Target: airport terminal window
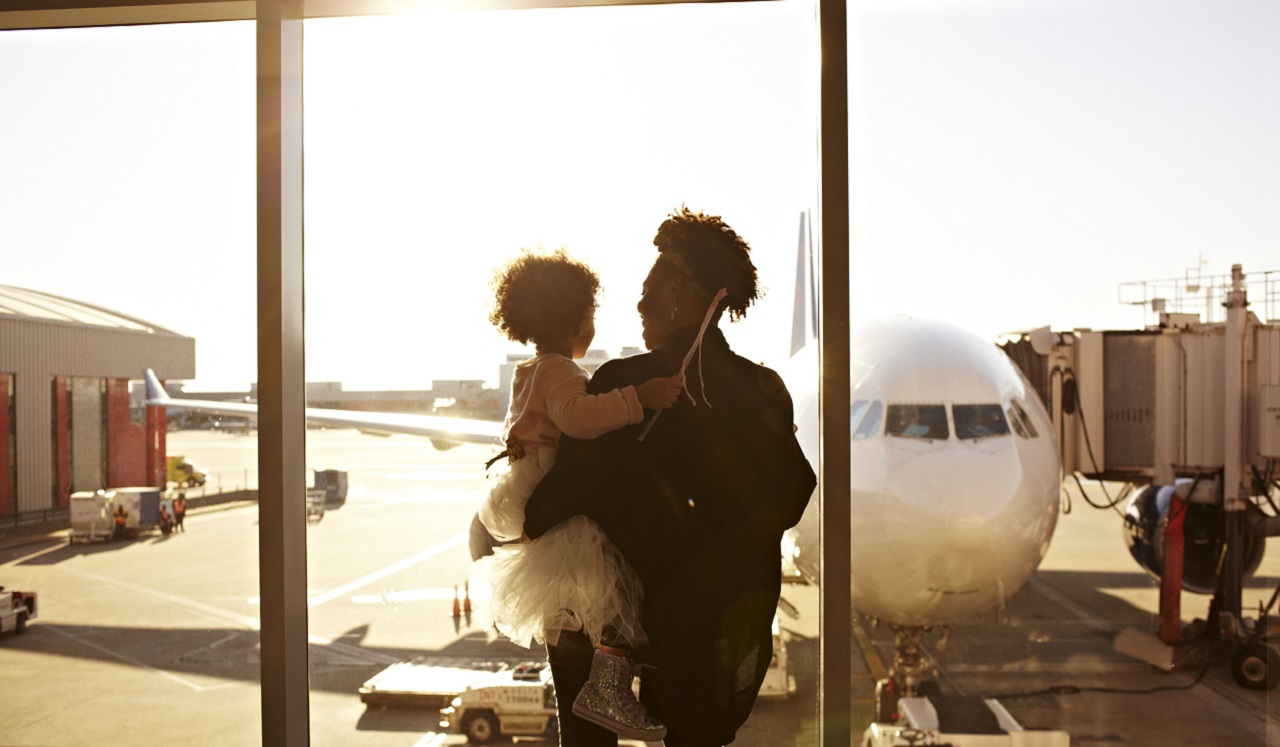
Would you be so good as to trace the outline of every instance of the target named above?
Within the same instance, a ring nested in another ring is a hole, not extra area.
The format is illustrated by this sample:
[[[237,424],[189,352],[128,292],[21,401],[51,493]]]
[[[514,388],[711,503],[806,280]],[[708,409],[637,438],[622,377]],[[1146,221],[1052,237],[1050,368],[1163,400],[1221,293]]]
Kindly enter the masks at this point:
[[[943,440],[950,437],[945,405],[930,405],[890,404],[887,410],[886,435],[927,440]]]
[[[1038,437],[1038,432],[1023,409],[1020,404],[1015,401],[1011,401],[1007,410],[1008,417],[1013,426],[1014,431],[1022,438],[1034,438]]]
[[[976,439],[1009,434],[1009,427],[999,404],[982,404],[980,405],[953,405],[952,409],[957,439]]]
[[[854,441],[861,440],[877,434],[880,428],[882,412],[882,406],[879,400],[871,403],[867,413],[852,435]]]

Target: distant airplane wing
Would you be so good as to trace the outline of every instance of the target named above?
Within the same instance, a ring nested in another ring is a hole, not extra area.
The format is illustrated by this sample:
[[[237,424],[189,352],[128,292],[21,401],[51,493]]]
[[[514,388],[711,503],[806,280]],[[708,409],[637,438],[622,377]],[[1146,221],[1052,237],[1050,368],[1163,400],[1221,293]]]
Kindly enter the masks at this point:
[[[402,433],[429,437],[436,445],[462,443],[501,444],[501,422],[399,413],[388,413],[318,408],[305,408],[305,418],[308,423],[338,427],[354,428],[384,434]],[[172,409],[252,417],[257,417],[257,404],[170,398],[151,369],[145,369],[144,374],[147,398],[144,404]]]

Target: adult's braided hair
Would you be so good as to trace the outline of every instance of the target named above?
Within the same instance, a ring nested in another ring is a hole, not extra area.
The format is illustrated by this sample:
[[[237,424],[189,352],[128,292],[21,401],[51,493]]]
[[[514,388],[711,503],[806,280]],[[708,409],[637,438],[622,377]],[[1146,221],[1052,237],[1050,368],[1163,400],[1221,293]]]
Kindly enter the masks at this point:
[[[585,263],[569,257],[563,249],[548,253],[525,250],[498,268],[491,282],[494,298],[488,319],[499,331],[514,342],[542,344],[577,336],[598,306],[596,295],[600,287],[599,278]]]
[[[687,272],[710,296],[723,287],[728,291],[720,306],[720,310],[728,309],[732,322],[745,317],[747,308],[761,296],[757,271],[750,258],[750,246],[718,216],[691,210],[683,204],[678,211],[674,211],[660,226],[653,241],[661,255],[674,255]]]

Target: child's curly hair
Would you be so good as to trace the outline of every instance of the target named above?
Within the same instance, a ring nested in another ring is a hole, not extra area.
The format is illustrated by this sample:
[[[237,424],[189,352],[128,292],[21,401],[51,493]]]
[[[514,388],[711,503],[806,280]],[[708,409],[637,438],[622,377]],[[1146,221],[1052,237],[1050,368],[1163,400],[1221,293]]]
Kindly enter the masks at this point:
[[[599,278],[586,264],[568,256],[563,248],[549,253],[522,249],[521,253],[498,268],[491,283],[495,293],[488,319],[501,332],[514,342],[539,344],[575,337],[597,308],[596,295],[600,287]]]
[[[679,211],[673,212],[659,228],[653,242],[662,256],[675,256],[691,278],[711,295],[721,288],[727,289],[727,296],[720,304],[721,309],[728,309],[732,322],[745,317],[747,308],[761,296],[757,271],[750,258],[750,246],[718,216],[705,214],[682,205]]]

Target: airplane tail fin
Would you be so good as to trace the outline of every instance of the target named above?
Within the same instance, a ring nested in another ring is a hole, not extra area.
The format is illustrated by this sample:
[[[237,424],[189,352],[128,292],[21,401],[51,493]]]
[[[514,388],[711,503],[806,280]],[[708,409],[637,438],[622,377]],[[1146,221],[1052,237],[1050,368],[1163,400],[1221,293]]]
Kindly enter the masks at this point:
[[[146,398],[149,402],[162,403],[170,398],[151,368],[146,368],[144,371],[144,377],[146,393]]]
[[[815,280],[812,251],[812,230],[808,212],[804,211],[800,215],[794,296],[792,335],[791,340],[790,355],[793,356],[802,349],[816,336],[817,326]]]

